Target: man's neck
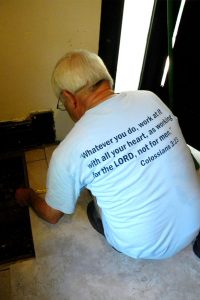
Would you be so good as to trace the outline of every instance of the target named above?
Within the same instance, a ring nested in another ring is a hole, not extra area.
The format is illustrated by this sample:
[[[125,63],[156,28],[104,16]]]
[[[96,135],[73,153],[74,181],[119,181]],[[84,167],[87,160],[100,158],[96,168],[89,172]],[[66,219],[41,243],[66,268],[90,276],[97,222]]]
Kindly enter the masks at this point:
[[[85,106],[86,110],[88,110],[96,106],[104,101],[108,99],[114,95],[114,92],[110,87],[109,83],[106,81],[104,81],[96,90],[92,91],[90,91],[84,95],[82,101],[84,101]]]

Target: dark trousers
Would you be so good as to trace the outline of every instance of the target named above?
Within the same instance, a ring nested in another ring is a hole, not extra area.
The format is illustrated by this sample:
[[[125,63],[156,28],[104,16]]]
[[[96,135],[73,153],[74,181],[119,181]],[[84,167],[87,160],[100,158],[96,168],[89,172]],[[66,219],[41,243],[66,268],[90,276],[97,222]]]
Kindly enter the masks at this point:
[[[94,229],[105,237],[103,226],[101,219],[99,216],[99,214],[96,209],[94,202],[95,201],[92,201],[88,204],[87,209],[87,215],[90,222],[90,223]],[[119,251],[113,247],[112,247],[114,250],[120,253],[120,251]]]
[[[200,258],[200,234],[199,232],[198,236],[197,236],[195,241],[193,245],[193,250],[197,257]]]
[[[88,204],[87,209],[87,215],[90,222],[90,223],[94,229],[104,236],[105,236],[104,233],[103,225],[100,217],[99,216],[99,215],[95,207],[94,201],[92,201]]]

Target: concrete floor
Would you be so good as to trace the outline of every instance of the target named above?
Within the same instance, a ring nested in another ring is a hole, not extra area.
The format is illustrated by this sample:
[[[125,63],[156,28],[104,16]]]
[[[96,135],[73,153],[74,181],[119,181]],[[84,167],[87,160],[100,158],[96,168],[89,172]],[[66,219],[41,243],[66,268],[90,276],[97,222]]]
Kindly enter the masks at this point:
[[[118,253],[107,244],[103,236],[97,233],[90,225],[86,215],[86,208],[89,201],[89,194],[84,190],[79,200],[75,214],[71,216],[65,215],[58,224],[54,225],[49,224],[37,217],[30,208],[31,221],[36,254],[36,258],[15,263],[0,271],[0,299],[5,300],[99,300],[139,300],[144,299],[161,300],[191,300],[200,298],[200,262],[193,253],[191,245],[174,257],[163,261],[135,260]],[[53,147],[41,149],[28,152],[26,156],[27,161],[30,185],[36,189],[44,188],[48,163]]]

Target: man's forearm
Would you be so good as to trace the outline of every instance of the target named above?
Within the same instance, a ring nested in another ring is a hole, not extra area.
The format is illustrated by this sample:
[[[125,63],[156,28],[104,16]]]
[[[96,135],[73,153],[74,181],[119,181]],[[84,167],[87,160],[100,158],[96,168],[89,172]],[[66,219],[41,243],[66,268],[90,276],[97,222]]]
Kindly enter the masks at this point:
[[[50,223],[55,224],[57,223],[59,219],[63,216],[63,213],[50,207],[43,198],[41,198],[38,194],[33,191],[32,190],[30,197],[30,205],[39,217],[40,217]]]
[[[58,222],[59,219],[63,216],[62,212],[51,207],[47,204],[45,200],[38,195],[33,189],[29,188],[20,188],[16,190],[15,196],[17,203],[21,206],[31,206],[38,216],[50,223],[54,224]]]

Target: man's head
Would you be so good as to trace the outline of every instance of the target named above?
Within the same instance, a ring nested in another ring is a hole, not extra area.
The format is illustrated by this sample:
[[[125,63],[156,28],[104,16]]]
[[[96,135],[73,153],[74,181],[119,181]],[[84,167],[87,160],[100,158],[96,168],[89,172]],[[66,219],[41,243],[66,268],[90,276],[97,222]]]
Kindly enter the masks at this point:
[[[58,61],[53,72],[52,77],[52,85],[54,92],[59,99],[62,91],[67,91],[73,94],[75,94],[83,88],[90,88],[99,82],[105,80],[109,82],[111,89],[113,85],[113,81],[108,71],[100,57],[96,54],[85,50],[76,50],[68,53]]]

